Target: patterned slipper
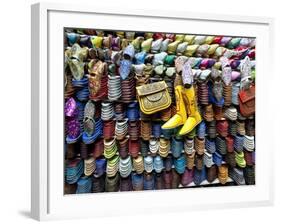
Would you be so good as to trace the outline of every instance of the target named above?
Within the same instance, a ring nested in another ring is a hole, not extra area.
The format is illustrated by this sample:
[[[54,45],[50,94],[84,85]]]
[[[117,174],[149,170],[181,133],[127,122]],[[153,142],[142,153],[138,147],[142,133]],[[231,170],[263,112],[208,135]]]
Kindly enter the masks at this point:
[[[95,104],[90,100],[89,100],[86,105],[84,111],[84,120],[83,118],[84,126],[84,130],[88,136],[90,136],[94,133],[95,129],[95,122],[94,118],[95,110]]]

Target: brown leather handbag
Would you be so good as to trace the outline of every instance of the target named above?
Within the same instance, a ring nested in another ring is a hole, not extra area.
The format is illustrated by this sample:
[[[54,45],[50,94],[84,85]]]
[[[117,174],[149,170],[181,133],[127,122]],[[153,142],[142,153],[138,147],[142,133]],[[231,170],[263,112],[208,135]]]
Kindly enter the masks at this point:
[[[251,85],[248,89],[240,90],[239,95],[239,104],[240,112],[242,115],[243,116],[248,117],[254,114],[255,112],[255,85]]]

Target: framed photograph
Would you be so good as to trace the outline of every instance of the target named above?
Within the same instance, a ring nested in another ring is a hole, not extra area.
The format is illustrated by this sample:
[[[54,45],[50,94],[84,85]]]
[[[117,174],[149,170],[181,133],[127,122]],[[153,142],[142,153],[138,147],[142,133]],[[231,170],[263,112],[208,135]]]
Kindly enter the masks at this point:
[[[270,56],[273,45],[273,19],[266,18],[198,13],[145,10],[107,9],[85,6],[39,3],[32,6],[32,191],[31,207],[32,217],[39,220],[70,218],[114,216],[126,213],[144,215],[150,212],[182,212],[199,209],[269,205],[273,203],[273,145],[268,129],[270,125],[266,118],[270,116],[269,102],[270,84],[268,77],[272,72]]]

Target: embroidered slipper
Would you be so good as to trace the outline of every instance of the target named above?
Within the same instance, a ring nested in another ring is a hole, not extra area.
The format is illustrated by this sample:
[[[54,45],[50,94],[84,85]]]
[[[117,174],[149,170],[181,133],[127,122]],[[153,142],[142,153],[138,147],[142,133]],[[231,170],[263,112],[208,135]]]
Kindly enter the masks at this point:
[[[72,98],[69,98],[65,104],[65,110],[64,108],[65,114],[65,116],[68,117],[74,117],[78,115],[77,103],[76,102],[74,99],[75,98],[70,97]]]
[[[154,53],[158,53],[160,50],[163,40],[161,37],[160,39],[158,39],[152,42],[151,48],[151,52]]]
[[[131,71],[132,66],[132,62],[129,60],[122,60],[120,63],[119,71],[120,77],[121,75],[122,80],[126,79],[129,75]]]
[[[84,125],[84,130],[88,136],[90,136],[94,133],[95,129],[95,122],[94,118],[95,112],[95,104],[90,100],[86,103],[84,111],[84,117],[83,121]]]

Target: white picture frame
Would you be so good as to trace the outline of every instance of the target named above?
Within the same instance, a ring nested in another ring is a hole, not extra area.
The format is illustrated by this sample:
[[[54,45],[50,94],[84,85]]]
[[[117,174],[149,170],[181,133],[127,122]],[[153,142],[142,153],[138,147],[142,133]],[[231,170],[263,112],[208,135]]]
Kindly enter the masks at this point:
[[[269,117],[270,113],[268,97],[270,93],[270,82],[266,78],[266,74],[272,73],[269,59],[273,48],[273,19],[269,18],[212,14],[201,13],[146,10],[134,10],[103,8],[80,5],[40,3],[32,5],[32,142],[32,162],[31,213],[33,218],[39,220],[110,216],[120,215],[123,204],[135,206],[126,206],[126,210],[131,214],[144,214],[150,212],[183,212],[192,209],[200,209],[240,207],[266,205],[271,205],[273,201],[273,151],[274,147],[272,141],[266,141],[270,136],[268,131],[269,123],[263,117]],[[119,193],[72,195],[63,195],[63,66],[63,27],[73,27],[122,30],[160,31],[164,32],[244,36],[257,37],[256,76],[256,145],[257,150],[256,185],[252,186],[244,186],[209,188],[200,188],[172,190]]]

